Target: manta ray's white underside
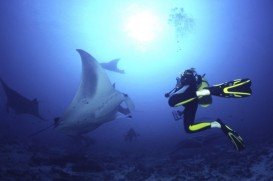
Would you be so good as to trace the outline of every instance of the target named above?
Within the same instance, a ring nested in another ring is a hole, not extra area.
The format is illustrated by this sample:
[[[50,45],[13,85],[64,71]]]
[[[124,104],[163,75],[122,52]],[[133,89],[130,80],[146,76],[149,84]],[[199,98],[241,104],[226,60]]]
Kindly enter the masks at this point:
[[[79,49],[77,50],[81,57],[82,65],[82,79],[78,90],[75,96],[63,115],[60,120],[60,123],[57,128],[58,129],[68,135],[73,135],[77,136],[91,131],[95,129],[102,124],[109,121],[113,120],[117,118],[117,113],[120,112],[127,115],[134,109],[134,105],[130,98],[125,94],[118,91],[112,85],[106,73],[102,68],[100,64],[91,55],[86,52]],[[127,106],[127,109],[124,109],[121,105],[124,101]]]

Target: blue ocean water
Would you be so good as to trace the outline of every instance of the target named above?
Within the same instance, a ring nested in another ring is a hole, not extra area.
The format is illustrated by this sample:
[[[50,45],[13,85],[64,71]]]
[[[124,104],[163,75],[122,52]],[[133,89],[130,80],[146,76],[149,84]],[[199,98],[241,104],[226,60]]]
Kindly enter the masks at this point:
[[[43,121],[33,116],[26,114],[17,115],[13,112],[6,112],[7,97],[1,87],[0,92],[0,180],[52,180],[56,179],[73,180],[257,180],[269,180],[273,178],[272,129],[273,106],[272,81],[273,12],[273,4],[272,0],[212,1],[168,1],[158,0],[144,1],[120,0],[112,1],[108,0],[56,1],[11,0],[0,2],[0,78],[13,89],[31,100],[37,98],[39,102],[39,113],[48,121]],[[132,115],[132,119],[118,119],[104,124],[88,134],[91,140],[88,146],[61,133],[52,127],[34,136],[28,136],[51,125],[55,117],[61,117],[73,98],[79,86],[81,78],[81,59],[76,49],[86,50],[101,63],[120,58],[118,67],[125,70],[125,74],[106,71],[111,83],[115,83],[116,89],[128,94],[133,101],[136,108]],[[188,134],[184,131],[183,121],[174,121],[168,101],[163,95],[174,87],[176,82],[175,78],[185,70],[194,67],[199,74],[204,74],[211,85],[240,78],[251,78],[253,95],[243,99],[227,99],[214,96],[212,105],[207,108],[198,108],[196,120],[220,118],[241,134],[246,144],[246,149],[238,153],[229,141],[219,129],[210,129],[200,133]],[[124,136],[131,127],[139,135],[131,141],[124,141]]]

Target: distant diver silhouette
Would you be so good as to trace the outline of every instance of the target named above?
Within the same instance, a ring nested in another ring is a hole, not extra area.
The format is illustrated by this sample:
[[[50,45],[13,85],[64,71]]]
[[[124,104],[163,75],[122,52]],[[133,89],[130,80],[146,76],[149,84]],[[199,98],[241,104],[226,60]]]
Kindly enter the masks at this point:
[[[133,128],[130,128],[126,133],[124,136],[124,141],[130,141],[128,142],[134,141],[132,140],[136,138],[140,135],[138,134],[137,134]]]

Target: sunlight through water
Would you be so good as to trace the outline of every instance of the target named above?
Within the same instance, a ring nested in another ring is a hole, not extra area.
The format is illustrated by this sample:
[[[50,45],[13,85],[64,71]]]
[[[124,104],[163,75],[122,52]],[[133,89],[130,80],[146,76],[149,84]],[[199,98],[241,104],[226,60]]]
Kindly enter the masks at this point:
[[[124,29],[128,36],[129,37],[138,43],[142,45],[144,45],[152,42],[158,38],[159,37],[162,30],[162,25],[160,21],[158,16],[152,11],[146,10],[139,10],[141,11],[134,12],[128,16],[125,22]]]

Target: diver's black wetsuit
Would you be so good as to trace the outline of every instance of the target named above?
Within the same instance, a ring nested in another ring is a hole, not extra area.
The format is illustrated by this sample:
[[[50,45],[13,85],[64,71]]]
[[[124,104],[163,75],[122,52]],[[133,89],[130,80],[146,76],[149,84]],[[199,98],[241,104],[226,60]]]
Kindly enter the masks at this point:
[[[182,79],[180,79],[179,85],[176,89],[174,93],[169,99],[169,105],[172,107],[176,107],[178,103],[179,104],[184,106],[184,112],[183,116],[184,120],[184,127],[186,132],[189,133],[193,133],[205,130],[210,128],[211,127],[209,122],[206,122],[194,123],[195,119],[196,112],[198,107],[198,99],[189,100],[186,98],[191,97],[196,97],[196,91],[198,90],[198,86],[202,83],[202,76],[198,75],[194,76],[195,75],[190,75]],[[188,86],[186,90],[184,92],[180,93],[175,93],[178,91],[184,87],[184,86]],[[184,100],[184,102],[180,102]]]

